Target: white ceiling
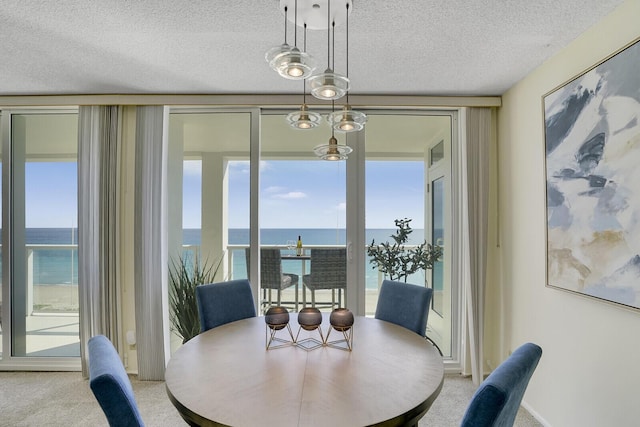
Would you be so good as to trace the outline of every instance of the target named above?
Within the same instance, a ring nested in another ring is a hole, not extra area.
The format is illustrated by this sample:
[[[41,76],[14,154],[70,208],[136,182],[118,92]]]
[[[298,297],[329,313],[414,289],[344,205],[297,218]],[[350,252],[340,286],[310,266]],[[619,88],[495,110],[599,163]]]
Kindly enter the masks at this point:
[[[279,78],[264,61],[264,52],[283,41],[283,19],[278,0],[101,0],[24,0],[0,2],[0,95],[63,94],[301,94],[302,83]],[[623,0],[460,0],[355,0],[349,23],[349,76],[352,81],[352,94],[449,95],[501,95],[514,84],[614,9]],[[313,31],[308,34],[308,51],[316,56],[323,70],[326,64],[326,31]],[[344,73],[344,30],[336,28],[336,71]],[[289,42],[293,41],[293,29],[290,25]]]

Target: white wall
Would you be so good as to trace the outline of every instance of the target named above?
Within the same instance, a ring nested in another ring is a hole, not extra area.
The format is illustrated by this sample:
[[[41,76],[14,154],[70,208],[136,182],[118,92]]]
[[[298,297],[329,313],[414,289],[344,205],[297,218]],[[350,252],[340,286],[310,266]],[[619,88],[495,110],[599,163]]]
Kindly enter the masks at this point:
[[[586,32],[563,51],[544,64],[504,94],[498,120],[499,227],[500,247],[493,250],[492,262],[497,273],[489,280],[500,284],[492,288],[488,306],[499,308],[503,331],[494,331],[487,337],[488,357],[504,358],[510,350],[527,341],[537,342],[543,349],[543,356],[526,393],[524,403],[547,424],[555,426],[640,426],[640,404],[638,392],[640,385],[640,312],[545,286],[545,186],[542,96],[546,93],[597,63],[640,36],[640,0],[628,0],[606,18]]]

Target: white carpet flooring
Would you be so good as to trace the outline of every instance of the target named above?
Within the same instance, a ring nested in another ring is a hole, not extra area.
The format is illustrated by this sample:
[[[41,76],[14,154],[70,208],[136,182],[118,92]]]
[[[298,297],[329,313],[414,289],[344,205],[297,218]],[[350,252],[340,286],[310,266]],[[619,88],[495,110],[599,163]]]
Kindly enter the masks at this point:
[[[108,426],[106,419],[92,393],[86,380],[77,372],[0,372],[0,427],[45,426],[83,426]],[[458,426],[475,388],[469,378],[447,375],[445,379],[443,389],[430,410],[420,422],[419,427],[429,426],[448,427]],[[164,382],[139,381],[133,376],[131,380],[142,416],[148,427],[187,426],[167,397]],[[519,427],[532,427],[541,425],[521,406],[515,425]]]

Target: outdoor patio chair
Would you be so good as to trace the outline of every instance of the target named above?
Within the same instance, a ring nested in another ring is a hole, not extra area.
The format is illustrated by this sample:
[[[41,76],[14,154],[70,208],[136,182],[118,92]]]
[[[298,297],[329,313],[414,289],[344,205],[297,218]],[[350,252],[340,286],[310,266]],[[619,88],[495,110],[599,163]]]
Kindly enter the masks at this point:
[[[201,326],[201,333],[213,328],[238,320],[256,316],[256,312],[250,284],[247,279],[239,279],[230,281],[207,284],[200,285],[196,287],[196,298]]]
[[[330,305],[332,309],[336,304],[336,289],[338,294],[337,306],[342,308],[342,290],[346,292],[347,280],[347,269],[346,248],[312,248],[310,251],[310,274],[304,275],[303,280],[304,285],[311,290],[312,306],[316,308],[316,299],[315,292],[318,290],[332,290],[332,299]],[[321,305],[329,305],[328,302]]]
[[[279,307],[282,303],[282,290],[295,286],[295,304],[297,304],[298,298],[298,288],[299,276],[296,274],[282,272],[282,261],[280,249],[274,248],[260,248],[260,285],[263,291],[262,306],[270,307],[273,303],[272,294],[272,290],[276,290],[276,303]],[[247,275],[250,281],[250,248],[245,248]]]
[[[118,353],[109,339],[103,335],[96,335],[88,340],[89,384],[91,389],[108,420],[110,426],[125,427],[144,426],[135,398],[131,384]]]
[[[516,416],[529,381],[542,355],[542,350],[537,344],[527,343],[518,348],[484,380],[474,394],[462,420],[461,427],[482,427],[513,426]]]

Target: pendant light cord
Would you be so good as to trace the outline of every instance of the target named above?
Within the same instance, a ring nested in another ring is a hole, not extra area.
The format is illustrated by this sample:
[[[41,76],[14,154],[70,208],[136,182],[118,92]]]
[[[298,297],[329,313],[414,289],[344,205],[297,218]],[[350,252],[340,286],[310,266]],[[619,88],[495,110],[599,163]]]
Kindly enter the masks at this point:
[[[307,35],[307,25],[305,21],[304,26],[304,37],[303,48],[306,53]],[[306,103],[306,79],[307,78],[303,79],[303,105],[307,104]],[[297,5],[297,0],[296,3]]]
[[[285,36],[284,43],[286,46],[287,42],[287,14],[288,8],[286,5],[284,8],[285,15],[284,24],[284,32]]]
[[[335,72],[335,21],[332,21],[332,31],[333,35],[332,40],[332,68]]]
[[[297,25],[298,7],[297,8],[298,2],[299,1],[295,0],[295,6],[294,15],[295,13],[294,20],[294,47],[297,47]]]
[[[349,2],[346,2],[346,74],[347,80],[349,77]],[[348,106],[349,102],[349,90],[347,90],[346,93],[346,103]]]
[[[328,9],[327,18],[327,25],[328,29],[327,44],[327,68],[331,68],[330,65],[331,64],[330,57],[330,37],[331,33],[330,28],[330,9],[331,1],[327,1],[327,11]]]

